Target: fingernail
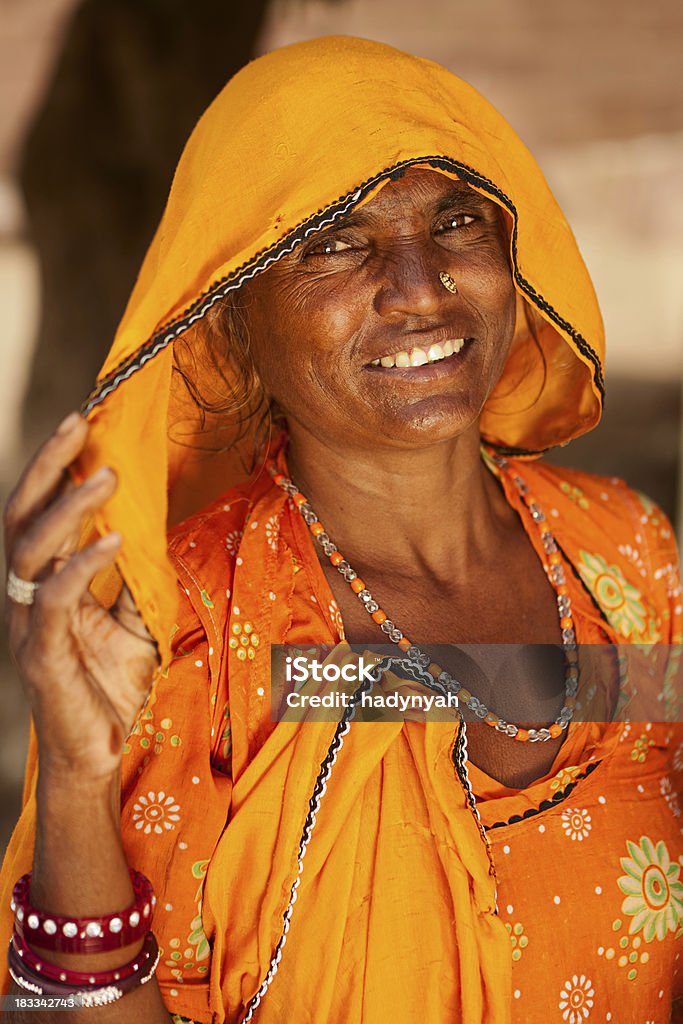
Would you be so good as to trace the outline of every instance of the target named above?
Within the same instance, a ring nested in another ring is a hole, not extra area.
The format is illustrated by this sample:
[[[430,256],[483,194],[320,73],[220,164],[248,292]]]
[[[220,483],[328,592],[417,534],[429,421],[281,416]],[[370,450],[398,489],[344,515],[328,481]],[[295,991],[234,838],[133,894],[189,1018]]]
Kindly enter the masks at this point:
[[[82,418],[79,412],[72,412],[62,421],[57,429],[56,434],[63,435],[69,433]]]
[[[122,539],[119,532],[114,531],[99,539],[97,543],[98,547],[103,548],[114,547],[120,544]]]
[[[99,469],[90,477],[86,480],[82,486],[85,488],[94,488],[101,484],[104,480],[113,476],[113,472],[108,466],[104,466]]]

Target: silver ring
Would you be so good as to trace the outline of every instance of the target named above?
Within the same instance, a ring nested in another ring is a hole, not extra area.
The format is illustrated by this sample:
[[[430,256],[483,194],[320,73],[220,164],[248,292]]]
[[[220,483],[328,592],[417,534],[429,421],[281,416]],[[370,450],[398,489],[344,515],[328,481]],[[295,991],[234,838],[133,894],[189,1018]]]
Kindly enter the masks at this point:
[[[40,585],[39,583],[25,580],[17,576],[12,569],[9,569],[6,589],[9,599],[15,603],[30,607],[34,602],[35,598],[35,594]]]

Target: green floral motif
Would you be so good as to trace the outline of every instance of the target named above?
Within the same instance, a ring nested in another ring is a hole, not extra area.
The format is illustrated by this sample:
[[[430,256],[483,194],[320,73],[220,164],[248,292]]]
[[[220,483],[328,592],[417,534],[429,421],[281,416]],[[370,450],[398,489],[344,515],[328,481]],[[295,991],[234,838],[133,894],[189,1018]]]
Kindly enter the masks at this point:
[[[609,565],[602,556],[581,550],[578,569],[581,576],[610,620],[624,638],[629,638],[635,632],[643,643],[650,635],[651,625],[648,621],[648,614],[642,602],[640,591],[626,580],[620,568],[615,565]]]
[[[597,951],[598,956],[604,956],[606,961],[611,962],[617,967],[625,971],[627,979],[631,982],[635,981],[641,967],[648,964],[650,960],[650,954],[647,950],[642,948],[643,944],[643,936],[636,934],[617,935],[624,928],[624,923],[619,917],[612,922],[612,930],[615,934],[613,939],[614,945],[607,947],[599,947]]]
[[[554,791],[566,788],[574,779],[581,769],[578,765],[559,770],[550,783],[550,788]]]
[[[567,481],[562,481],[560,484],[561,491],[583,510],[587,510],[589,507],[589,503],[580,487],[570,485]]]
[[[642,733],[636,740],[633,748],[631,751],[631,759],[640,763],[644,763],[649,752],[649,748],[654,745],[654,741],[648,738],[646,733]]]
[[[524,933],[524,928],[522,924],[518,922],[513,925],[507,922],[505,926],[510,937],[512,949],[512,960],[516,962],[521,959],[523,950],[527,947],[529,939]]]
[[[660,941],[664,939],[668,931],[676,931],[683,921],[683,883],[679,880],[680,864],[672,863],[664,841],[660,841],[655,845],[649,837],[643,836],[638,844],[628,840],[626,845],[630,856],[621,858],[621,865],[626,874],[620,877],[617,883],[625,898],[622,904],[622,912],[632,917],[629,932],[634,934],[642,930],[644,941],[651,942],[655,937]]]
[[[191,930],[186,940],[186,948],[181,952],[181,941],[177,937],[170,940],[169,945],[172,951],[165,963],[170,970],[171,975],[182,982],[183,970],[195,969],[198,974],[206,974],[209,966],[199,962],[209,958],[210,950],[208,940],[203,930],[201,917],[203,885],[209,859],[195,862],[192,866],[192,876],[201,881],[195,895],[195,901],[197,905],[197,912],[190,925]]]
[[[209,608],[214,608],[214,603],[211,598],[207,591],[204,588],[201,592],[201,599],[204,605]]]
[[[179,735],[171,732],[173,723],[171,718],[165,717],[156,725],[154,721],[154,715],[152,709],[147,707],[139,716],[123,748],[124,754],[130,753],[133,744],[136,740],[144,751],[158,755],[164,750],[168,739],[168,745],[173,748],[181,746],[181,739]]]
[[[188,943],[192,946],[196,946],[195,961],[205,960],[209,955],[210,950],[208,940],[203,930],[201,913],[202,907],[202,898],[204,881],[209,862],[209,859],[196,861],[192,867],[192,875],[201,881],[195,896],[195,900],[197,904],[197,914],[191,923],[191,932],[188,937]]]

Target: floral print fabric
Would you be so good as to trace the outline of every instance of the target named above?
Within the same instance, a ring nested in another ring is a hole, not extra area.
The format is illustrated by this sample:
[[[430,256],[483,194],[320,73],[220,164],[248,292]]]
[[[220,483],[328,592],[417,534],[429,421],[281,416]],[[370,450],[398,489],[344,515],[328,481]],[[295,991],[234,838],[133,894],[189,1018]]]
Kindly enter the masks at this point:
[[[265,1024],[281,1021],[288,1005],[318,1024],[375,1024],[381,1020],[521,1024],[669,1021],[673,998],[683,993],[679,967],[683,916],[681,789],[683,736],[675,723],[573,724],[550,773],[523,790],[508,789],[469,764],[469,774],[496,871],[495,879],[452,766],[453,725],[406,722],[349,733],[318,815],[278,972],[254,1016]],[[278,726],[269,717],[268,650],[271,643],[327,643],[343,639],[343,624],[304,527],[281,493],[264,478],[233,492],[174,531],[169,544],[185,601],[173,638],[174,659],[127,739],[122,788],[122,831],[129,862],[150,876],[160,899],[154,926],[162,951],[158,977],[167,1007],[180,1020],[236,1024],[264,978],[278,939],[310,791],[334,728]],[[659,511],[620,483],[539,465],[521,465],[567,558],[577,632],[581,642],[671,643],[679,637],[681,597],[670,527]],[[33,803],[29,798],[4,868],[4,887],[30,867]],[[518,508],[534,545],[539,535],[504,477],[507,499]],[[676,694],[676,649],[671,650],[670,689]]]

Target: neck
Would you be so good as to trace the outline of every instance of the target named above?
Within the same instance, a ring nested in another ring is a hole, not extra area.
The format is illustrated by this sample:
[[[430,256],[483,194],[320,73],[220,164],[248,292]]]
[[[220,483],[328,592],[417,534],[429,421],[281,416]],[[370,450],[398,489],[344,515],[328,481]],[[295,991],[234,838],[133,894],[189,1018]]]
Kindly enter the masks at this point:
[[[474,427],[453,440],[419,450],[334,448],[296,427],[290,433],[288,464],[290,476],[312,504],[331,537],[352,564],[381,567],[401,566],[403,572],[432,570],[438,575],[457,567],[463,569],[490,558],[492,535],[512,514],[499,485],[481,460],[478,423]]]

